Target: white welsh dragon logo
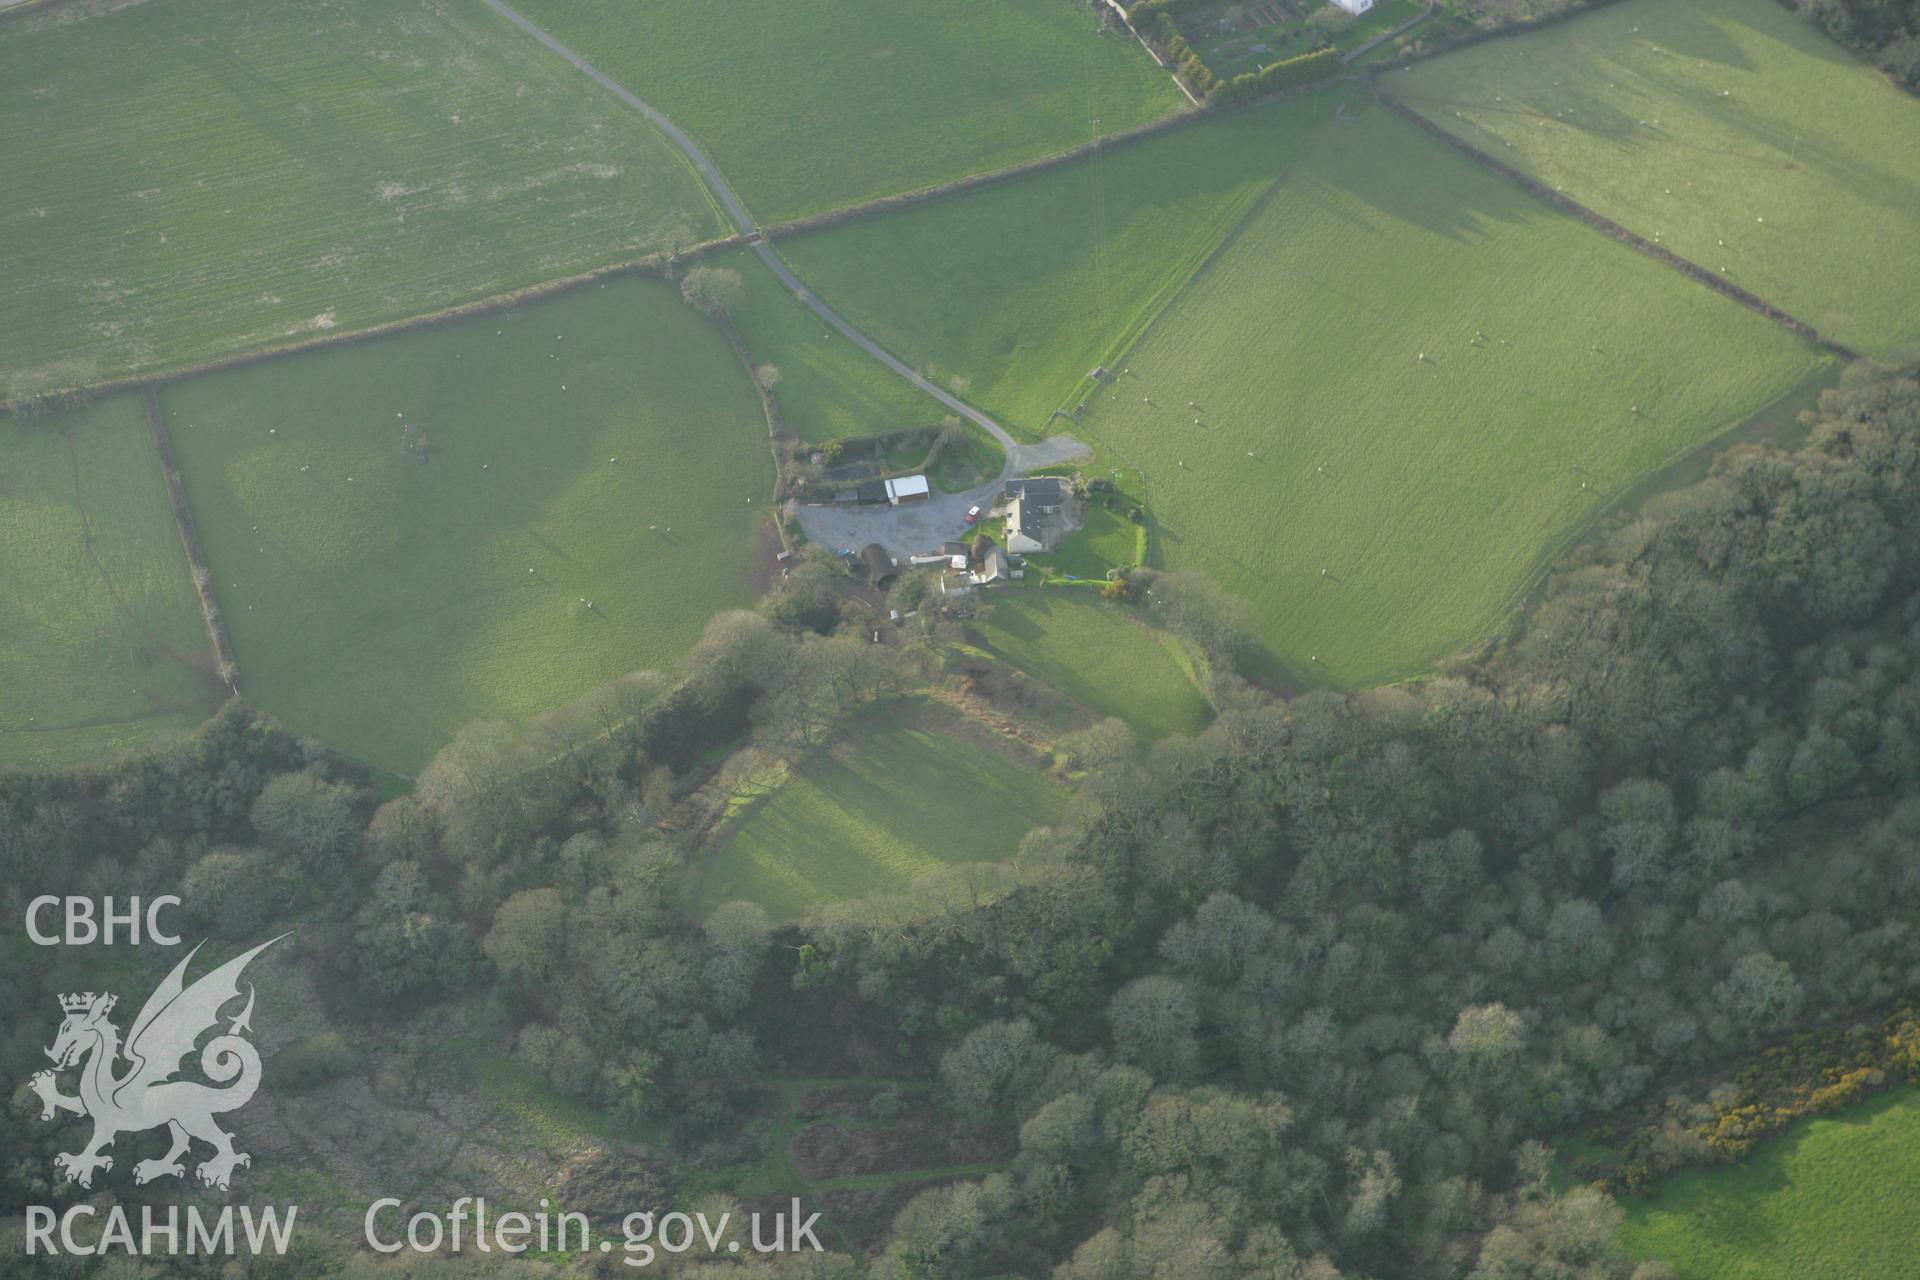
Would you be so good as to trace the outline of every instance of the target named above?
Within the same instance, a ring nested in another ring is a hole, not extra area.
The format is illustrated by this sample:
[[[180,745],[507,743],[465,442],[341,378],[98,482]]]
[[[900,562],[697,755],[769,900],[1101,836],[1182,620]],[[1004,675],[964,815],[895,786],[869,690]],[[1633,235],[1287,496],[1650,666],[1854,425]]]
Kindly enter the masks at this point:
[[[134,1168],[136,1183],[185,1174],[181,1159],[196,1138],[215,1147],[215,1154],[198,1165],[198,1178],[209,1186],[227,1190],[234,1168],[251,1163],[249,1155],[235,1151],[232,1137],[214,1123],[213,1116],[242,1107],[256,1092],[262,1075],[259,1053],[241,1034],[250,1029],[254,993],[249,983],[246,1004],[225,1033],[210,1039],[199,1054],[202,1072],[223,1088],[173,1079],[203,1033],[218,1026],[221,1008],[239,995],[238,978],[246,964],[285,934],[249,950],[186,987],[182,977],[198,946],[177,965],[144,1004],[122,1048],[119,1031],[109,1019],[118,997],[90,992],[60,997],[65,1016],[54,1044],[45,1051],[56,1067],[35,1074],[30,1086],[43,1102],[42,1120],[51,1120],[58,1110],[89,1116],[96,1123],[92,1138],[81,1152],[56,1155],[55,1166],[68,1180],[89,1188],[95,1170],[112,1170],[112,1158],[102,1153],[118,1135],[167,1126],[172,1144],[163,1158],[140,1161]],[[82,1063],[78,1096],[59,1093],[55,1073]],[[116,1076],[115,1065],[123,1055],[130,1067]]]

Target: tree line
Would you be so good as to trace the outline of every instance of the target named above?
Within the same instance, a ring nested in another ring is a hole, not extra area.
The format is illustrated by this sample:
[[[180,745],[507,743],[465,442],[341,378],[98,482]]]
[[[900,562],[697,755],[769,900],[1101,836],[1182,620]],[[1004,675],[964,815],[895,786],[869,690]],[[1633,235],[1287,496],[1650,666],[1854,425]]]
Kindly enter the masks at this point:
[[[1788,0],[1797,13],[1823,30],[1827,35],[1867,59],[1905,89],[1920,91],[1920,0]]]

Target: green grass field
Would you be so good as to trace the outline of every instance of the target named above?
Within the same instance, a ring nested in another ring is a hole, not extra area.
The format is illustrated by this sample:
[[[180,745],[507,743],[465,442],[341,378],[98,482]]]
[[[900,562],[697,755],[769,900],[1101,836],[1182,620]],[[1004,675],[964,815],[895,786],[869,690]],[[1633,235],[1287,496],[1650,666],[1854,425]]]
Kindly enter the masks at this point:
[[[659,281],[627,279],[494,316],[228,371],[169,388],[165,398],[178,454],[250,700],[302,732],[385,768],[411,773],[470,718],[527,719],[630,670],[668,668],[716,613],[754,600],[758,529],[773,479],[758,399],[724,338]],[[409,450],[404,427],[425,429],[427,462]]]
[[[884,346],[1030,438],[1052,434],[1049,417],[1089,389],[1088,371],[1117,357],[1216,248],[1316,129],[1330,123],[1337,104],[1359,95],[1344,87],[1230,115],[1117,148],[1091,159],[893,215],[781,242],[781,252],[798,275]]]
[[[871,434],[940,421],[949,411],[833,331],[793,296],[749,249],[727,254],[715,263],[737,271],[743,280],[743,294],[729,313],[757,364],[771,364],[780,370],[780,379],[774,390],[785,424],[808,442],[824,442],[844,436]]]
[[[926,186],[1061,150],[1184,109],[1187,101],[1123,28],[1097,35],[1093,14],[1068,0],[893,0],[855,5],[839,0],[789,0],[732,16],[701,0],[527,0],[518,8],[621,84],[667,113],[700,143],[757,219],[771,221]]]
[[[719,222],[681,153],[630,110],[474,0],[336,0],[307,4],[248,4],[233,0],[171,0],[132,6],[55,5],[0,22],[0,232],[7,247],[0,279],[0,399],[182,364],[416,314],[707,237]]]
[[[53,767],[111,756],[167,731],[190,729],[219,705],[226,691],[213,675],[211,651],[139,397],[124,394],[58,417],[29,420],[0,417],[0,576],[7,598],[0,615],[0,766]]]
[[[1621,1241],[1635,1257],[1660,1257],[1674,1266],[1680,1280],[1899,1280],[1913,1275],[1920,1252],[1920,1222],[1913,1213],[1913,1188],[1920,1183],[1920,1093],[1908,1088],[1889,1094],[1841,1116],[1803,1121],[1735,1166],[1681,1173],[1648,1202],[1630,1202]]]
[[[777,921],[796,919],[814,905],[907,887],[914,878],[941,865],[1008,860],[1027,831],[1056,817],[1064,795],[1045,775],[1043,761],[1022,760],[952,730],[952,713],[910,702],[878,709],[859,718],[840,739],[819,749],[776,791],[756,802],[718,848],[706,853],[697,873],[694,913],[704,915],[725,901],[743,899],[758,903]]]
[[[1030,558],[1056,572],[1082,579],[1103,579],[1110,569],[1134,566],[1144,527],[1128,521],[1125,513],[1134,500],[1124,493],[1116,496],[1116,504],[1112,509],[1091,501],[1084,504],[1082,527],[1067,537],[1053,554],[1037,555]]]
[[[1641,0],[1603,8],[1535,34],[1492,41],[1388,75],[1382,87],[1469,140],[1644,235],[1778,305],[1838,342],[1884,357],[1920,343],[1920,310],[1912,302],[1920,271],[1920,105],[1772,0],[1690,0],[1682,5]]]
[[[1050,685],[1099,714],[1120,717],[1145,738],[1196,733],[1210,722],[1212,713],[1190,674],[1190,661],[1173,638],[1142,623],[1125,610],[1101,601],[1092,589],[1062,588],[1001,592],[984,615],[969,625],[974,642],[1009,664]]]
[[[1787,392],[1817,368],[1818,356],[1797,337],[1545,206],[1377,108],[1325,130],[1227,251],[1162,316],[1088,415],[1089,431],[1149,473],[1157,557],[1167,568],[1199,568],[1249,603],[1257,634],[1304,684],[1363,686],[1412,675],[1487,634],[1566,542],[1616,493]]]

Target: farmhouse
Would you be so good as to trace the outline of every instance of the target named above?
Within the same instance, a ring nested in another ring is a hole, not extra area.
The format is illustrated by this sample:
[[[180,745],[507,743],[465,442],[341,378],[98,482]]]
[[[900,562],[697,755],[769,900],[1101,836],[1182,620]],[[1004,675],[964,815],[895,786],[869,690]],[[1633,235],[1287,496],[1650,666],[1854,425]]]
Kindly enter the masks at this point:
[[[1063,530],[1057,507],[1053,514],[1044,513],[1033,501],[1023,497],[1015,499],[1008,507],[1005,526],[1008,548],[1019,553],[1047,553],[1053,551]]]
[[[1024,477],[1008,480],[1003,489],[1003,501],[1009,503],[1017,499],[1025,499],[1030,504],[1030,508],[1044,514],[1058,513],[1064,506],[1066,487],[1061,477],[1047,476],[1043,477]]]
[[[1366,13],[1373,8],[1374,0],[1330,0],[1334,5],[1350,14],[1357,16]]]
[[[1059,477],[1029,477],[1008,481],[1003,490],[1004,509],[1008,550],[1020,553],[1047,553],[1054,550],[1070,523],[1067,507],[1069,498],[1065,485]]]

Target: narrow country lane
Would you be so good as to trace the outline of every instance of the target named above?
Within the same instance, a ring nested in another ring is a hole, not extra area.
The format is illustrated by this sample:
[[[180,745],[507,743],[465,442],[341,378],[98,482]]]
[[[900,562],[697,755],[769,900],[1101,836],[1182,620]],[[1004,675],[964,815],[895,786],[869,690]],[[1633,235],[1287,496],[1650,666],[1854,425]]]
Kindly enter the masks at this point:
[[[890,370],[955,413],[983,428],[1005,448],[1007,461],[1005,475],[1024,468],[1030,450],[1044,450],[1046,455],[1072,455],[1060,438],[1032,447],[1021,445],[994,419],[939,387],[858,330],[804,286],[781,261],[713,162],[690,136],[663,113],[590,64],[583,57],[502,0],[482,0],[490,7],[565,59],[637,111],[667,135],[688,156],[747,243],[783,284],[815,314]]]

